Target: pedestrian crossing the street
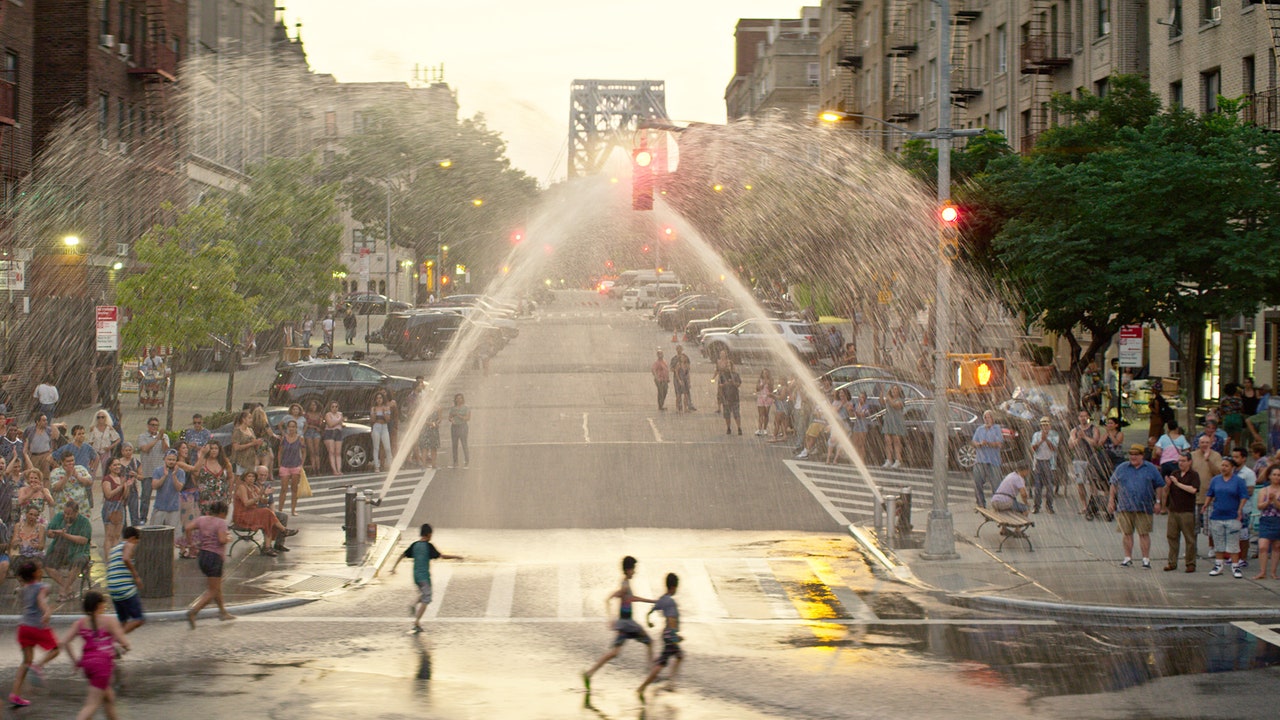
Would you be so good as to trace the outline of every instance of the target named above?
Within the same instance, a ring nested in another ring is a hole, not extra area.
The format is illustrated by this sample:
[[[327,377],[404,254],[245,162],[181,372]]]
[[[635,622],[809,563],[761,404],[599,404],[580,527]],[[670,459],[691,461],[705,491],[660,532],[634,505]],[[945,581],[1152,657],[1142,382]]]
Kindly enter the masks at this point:
[[[875,497],[867,483],[852,466],[793,460],[786,460],[785,465],[835,519],[843,525],[868,522],[874,519]],[[913,511],[926,511],[932,508],[932,471],[927,468],[890,468],[868,467],[873,482],[883,496],[899,494],[904,488],[911,488]],[[971,484],[963,473],[948,472],[948,497],[951,504],[971,502],[974,496]]]
[[[369,490],[373,497],[377,498],[386,477],[386,473],[360,473],[335,476],[307,477],[314,496],[298,500],[298,512],[302,514],[341,518],[345,516],[345,494],[348,487],[355,486],[358,491]],[[436,471],[432,469],[410,469],[399,472],[379,506],[372,509],[372,520],[379,524],[392,526],[402,530],[407,528],[426,488]]]

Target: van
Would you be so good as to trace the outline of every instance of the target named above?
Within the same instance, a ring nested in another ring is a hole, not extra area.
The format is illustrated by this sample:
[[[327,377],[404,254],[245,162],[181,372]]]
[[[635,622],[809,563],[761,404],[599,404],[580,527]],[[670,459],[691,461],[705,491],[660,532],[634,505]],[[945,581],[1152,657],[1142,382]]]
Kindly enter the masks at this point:
[[[680,284],[663,282],[662,284],[647,284],[636,288],[637,294],[634,307],[639,308],[650,307],[659,300],[676,298],[684,289]],[[624,294],[624,308],[626,300]]]

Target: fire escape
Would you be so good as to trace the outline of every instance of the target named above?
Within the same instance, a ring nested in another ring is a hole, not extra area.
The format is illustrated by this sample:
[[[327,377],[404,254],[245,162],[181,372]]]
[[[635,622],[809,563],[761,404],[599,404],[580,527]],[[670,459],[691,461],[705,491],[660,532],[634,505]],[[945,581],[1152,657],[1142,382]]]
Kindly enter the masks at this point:
[[[1250,95],[1244,111],[1244,120],[1269,130],[1280,131],[1280,89],[1273,80],[1270,87]],[[1280,64],[1280,0],[1264,0],[1265,14],[1272,42],[1273,62]],[[1278,77],[1276,66],[1269,68],[1272,79]]]
[[[952,35],[950,64],[951,68],[950,94],[953,105],[961,109],[966,108],[968,102],[982,94],[983,69],[972,56],[969,39],[971,24],[981,16],[981,0],[955,0],[951,31]],[[953,118],[953,125],[959,127],[958,118]]]
[[[1071,63],[1070,50],[1071,38],[1069,33],[1059,32],[1056,11],[1050,0],[1032,0],[1031,15],[1028,32],[1021,45],[1021,73],[1028,77],[1030,84],[1029,101],[1029,122],[1022,128],[1020,150],[1025,153],[1030,151],[1039,135],[1049,128],[1049,103],[1053,88],[1053,74]]]
[[[839,81],[840,95],[836,108],[841,111],[856,114],[862,112],[862,98],[858,98],[857,78],[863,66],[862,50],[857,39],[857,13],[862,5],[862,0],[841,0],[836,6],[836,11],[846,16],[842,21],[845,29],[841,34],[842,40],[837,51],[837,65],[845,71]]]
[[[917,31],[913,25],[914,17],[912,0],[889,0],[889,27],[886,35],[887,55],[890,65],[890,90],[886,107],[887,120],[891,122],[903,122],[917,118],[920,113],[920,100],[911,83],[911,58],[918,49]]]
[[[177,80],[177,53],[169,38],[165,7],[167,0],[147,0],[144,10],[144,39],[136,55],[137,61],[128,71],[130,76],[141,83],[147,121],[142,129],[145,135],[142,145],[147,154],[146,161],[162,172],[173,172],[173,164],[177,159],[178,140],[171,121],[168,98],[170,85]]]

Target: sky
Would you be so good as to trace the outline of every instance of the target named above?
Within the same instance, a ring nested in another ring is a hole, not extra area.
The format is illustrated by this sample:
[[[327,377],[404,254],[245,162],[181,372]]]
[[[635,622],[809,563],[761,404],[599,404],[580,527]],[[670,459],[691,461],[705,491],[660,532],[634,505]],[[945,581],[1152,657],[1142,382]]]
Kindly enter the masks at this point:
[[[332,74],[341,82],[409,81],[415,65],[444,67],[445,81],[456,91],[464,118],[482,112],[490,128],[503,134],[512,163],[545,185],[565,177],[571,83],[575,79],[664,80],[668,115],[675,121],[725,122],[724,89],[732,78],[734,58],[733,32],[738,18],[798,18],[802,4],[794,0],[650,0],[640,3],[606,0],[365,0],[281,0],[287,25],[302,22],[301,34],[312,70]]]

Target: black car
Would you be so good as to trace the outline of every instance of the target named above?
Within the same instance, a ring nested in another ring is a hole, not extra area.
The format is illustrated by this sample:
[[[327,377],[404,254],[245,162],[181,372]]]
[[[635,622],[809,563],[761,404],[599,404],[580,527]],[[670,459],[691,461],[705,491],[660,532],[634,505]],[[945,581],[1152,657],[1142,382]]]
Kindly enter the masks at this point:
[[[405,360],[434,358],[447,348],[452,339],[465,324],[467,319],[457,313],[440,311],[413,311],[405,313],[394,313],[388,316],[382,328],[380,342],[390,350],[397,353]]]
[[[372,445],[371,430],[369,426],[361,424],[345,422],[342,431],[342,444],[343,472],[359,472],[370,462]],[[234,423],[233,421],[211,430],[210,441],[219,443],[229,452]],[[264,407],[272,430],[278,433],[283,431],[279,424],[288,417],[288,406]]]
[[[872,365],[855,364],[839,366],[825,373],[820,377],[829,378],[835,386],[869,378],[892,379],[896,377],[893,370],[885,367]]]
[[[271,405],[306,404],[315,399],[325,408],[330,401],[335,401],[346,415],[356,417],[366,416],[371,408],[374,395],[378,390],[386,390],[394,400],[402,402],[415,386],[415,381],[411,378],[389,375],[369,365],[352,360],[336,358],[277,364],[277,376],[269,388],[268,401]]]
[[[930,398],[934,395],[930,389],[912,382],[892,378],[876,377],[870,377],[835,385],[833,393],[841,389],[847,389],[851,398],[856,400],[860,393],[866,393],[868,400],[873,403],[883,407],[885,397],[890,386],[898,386],[902,391],[904,401],[910,401]]]
[[[697,295],[682,301],[674,306],[669,305],[663,308],[658,314],[658,325],[665,330],[675,330],[685,327],[690,320],[709,318],[717,314],[723,306],[722,299],[713,295]]]
[[[926,467],[932,464],[935,404],[933,399],[905,400],[903,412],[907,433],[903,441],[903,459],[906,464]],[[983,424],[983,409],[949,401],[948,434],[948,464],[952,469],[971,470],[976,463],[976,450],[971,443],[975,429]],[[878,464],[885,459],[885,446],[882,429],[885,410],[881,409],[869,418],[866,448],[868,456],[863,460],[872,465]],[[1002,452],[1002,460],[1009,461],[1026,458],[1017,430],[1002,425],[1005,443]]]
[[[337,307],[341,312],[350,307],[356,315],[372,315],[385,314],[389,312],[401,312],[412,308],[411,304],[400,301],[391,300],[383,295],[371,293],[360,293],[346,296],[337,303]]]

